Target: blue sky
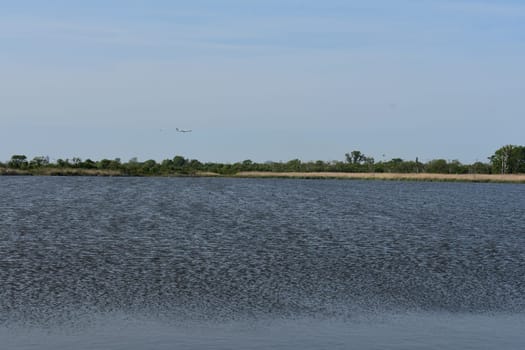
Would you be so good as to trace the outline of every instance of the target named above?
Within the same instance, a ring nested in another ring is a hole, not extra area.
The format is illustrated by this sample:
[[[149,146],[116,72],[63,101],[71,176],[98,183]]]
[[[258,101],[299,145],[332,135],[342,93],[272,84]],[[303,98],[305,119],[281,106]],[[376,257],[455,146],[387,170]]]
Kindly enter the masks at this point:
[[[366,1],[337,0],[193,1],[0,1],[0,160],[7,160],[13,153],[56,157],[165,159],[178,154],[204,161],[278,160],[344,160],[344,154],[356,149],[379,160],[394,158],[429,160],[433,158],[458,159],[464,162],[483,161],[503,144],[525,144],[525,4],[521,1],[372,0]],[[176,134],[175,127],[193,129],[193,133]]]

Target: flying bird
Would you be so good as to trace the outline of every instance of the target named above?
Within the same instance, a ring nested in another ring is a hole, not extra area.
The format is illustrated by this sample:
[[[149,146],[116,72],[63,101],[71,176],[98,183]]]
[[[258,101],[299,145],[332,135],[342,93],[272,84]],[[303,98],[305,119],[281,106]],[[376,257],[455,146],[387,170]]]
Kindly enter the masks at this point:
[[[184,133],[188,132],[192,132],[192,130],[187,130],[176,128],[176,131],[179,132]]]

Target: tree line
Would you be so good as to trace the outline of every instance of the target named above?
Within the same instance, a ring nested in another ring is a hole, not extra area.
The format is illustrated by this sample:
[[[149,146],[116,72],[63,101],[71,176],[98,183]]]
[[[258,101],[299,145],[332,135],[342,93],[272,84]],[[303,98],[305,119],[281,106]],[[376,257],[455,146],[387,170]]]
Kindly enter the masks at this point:
[[[58,159],[53,162],[46,156],[38,156],[30,160],[24,155],[13,155],[9,161],[0,164],[0,168],[9,169],[30,173],[36,173],[40,170],[45,169],[68,170],[68,169],[112,171],[122,175],[133,176],[148,176],[191,175],[201,173],[214,173],[222,175],[230,175],[246,171],[285,172],[335,172],[420,173],[465,174],[506,174],[525,173],[525,146],[507,145],[496,150],[494,154],[488,158],[488,162],[476,162],[472,164],[464,164],[456,160],[435,159],[427,162],[420,162],[418,158],[414,160],[406,160],[399,158],[394,158],[387,161],[378,161],[357,150],[345,154],[344,160],[338,161],[324,161],[320,160],[304,162],[298,159],[294,159],[286,162],[270,162],[259,163],[248,160],[232,163],[201,162],[195,159],[188,159],[180,155],[158,162],[152,159],[144,161],[133,158],[126,162],[122,162],[120,158],[96,160],[76,158],[68,159]]]

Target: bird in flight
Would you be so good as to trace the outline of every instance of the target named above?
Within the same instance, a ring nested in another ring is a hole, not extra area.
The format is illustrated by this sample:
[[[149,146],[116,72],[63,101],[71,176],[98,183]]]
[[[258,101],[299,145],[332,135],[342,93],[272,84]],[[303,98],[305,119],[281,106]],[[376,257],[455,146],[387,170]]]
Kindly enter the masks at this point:
[[[192,132],[192,130],[187,130],[176,128],[176,131],[179,132],[184,133],[188,132]]]

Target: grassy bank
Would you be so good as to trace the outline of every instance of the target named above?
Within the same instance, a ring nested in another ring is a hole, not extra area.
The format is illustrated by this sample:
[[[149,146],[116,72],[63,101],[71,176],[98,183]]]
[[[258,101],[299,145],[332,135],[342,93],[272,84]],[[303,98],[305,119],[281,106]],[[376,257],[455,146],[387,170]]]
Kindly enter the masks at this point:
[[[240,172],[235,175],[237,177],[274,178],[292,178],[315,179],[353,179],[376,180],[418,181],[428,181],[471,182],[497,182],[520,183],[525,183],[525,174],[502,175],[498,174],[441,174],[419,173],[351,173],[329,172]]]
[[[67,168],[63,169],[59,168],[43,168],[23,170],[18,169],[4,168],[0,168],[0,175],[13,176],[19,175],[24,176],[24,175],[29,176],[35,175],[40,176],[123,176],[121,171],[108,170],[90,169],[79,169]]]
[[[108,177],[131,176],[141,176],[145,177],[156,176],[162,177],[163,176],[179,177],[188,176],[215,177],[220,175],[212,172],[197,172],[189,174],[176,172],[161,174],[155,174],[147,175],[149,174],[131,175],[122,170],[94,169],[70,168],[55,168],[52,167],[48,168],[24,169],[0,168],[0,176],[45,176],[103,176]]]
[[[525,174],[446,174],[424,173],[362,173],[340,172],[279,172],[257,171],[246,171],[237,173],[230,175],[222,175],[212,172],[196,172],[189,174],[175,172],[160,174],[145,174],[137,175],[147,177],[151,176],[162,177],[184,177],[188,176],[203,177],[223,177],[246,178],[285,178],[308,179],[349,179],[372,180],[413,181],[429,181],[438,182],[442,181],[453,182],[487,182],[510,183],[525,183]],[[45,176],[104,176],[108,177],[119,176],[138,176],[126,174],[124,171],[116,170],[94,169],[60,168],[48,168],[28,169],[24,170],[7,168],[0,168],[0,175]]]

